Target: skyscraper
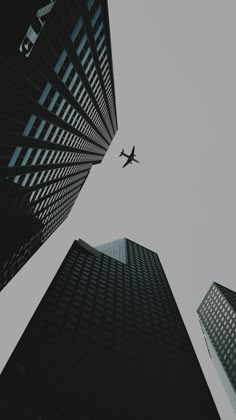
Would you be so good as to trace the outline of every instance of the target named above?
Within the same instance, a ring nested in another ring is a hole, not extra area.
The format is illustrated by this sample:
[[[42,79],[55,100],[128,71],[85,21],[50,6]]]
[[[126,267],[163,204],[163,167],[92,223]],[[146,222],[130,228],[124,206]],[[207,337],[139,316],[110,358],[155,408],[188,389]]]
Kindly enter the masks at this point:
[[[0,380],[0,410],[4,419],[91,419],[115,420],[146,419],[219,419],[218,414],[157,254],[127,239],[121,239],[95,248],[80,240],[74,242],[3,371]]]
[[[117,130],[117,121],[107,0],[23,0],[5,7],[0,19],[0,129],[1,138],[0,153],[0,226],[1,234],[0,247],[2,252],[0,258],[0,290],[5,285],[31,256],[67,217],[93,165],[101,162]]]
[[[200,322],[204,335],[209,354],[219,375],[233,407],[236,412],[236,293],[229,289],[215,282],[214,281],[197,311],[200,319]]]

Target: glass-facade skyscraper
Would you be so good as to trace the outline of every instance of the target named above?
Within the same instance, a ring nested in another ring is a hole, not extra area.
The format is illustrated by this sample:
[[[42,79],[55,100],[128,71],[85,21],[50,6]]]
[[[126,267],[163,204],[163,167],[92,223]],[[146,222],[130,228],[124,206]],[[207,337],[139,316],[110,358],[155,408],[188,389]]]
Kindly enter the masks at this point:
[[[0,227],[1,233],[0,246],[1,250],[0,263],[0,289],[4,287],[7,283],[30,257],[67,217],[93,165],[101,162],[117,130],[117,121],[109,24],[107,0],[23,0],[6,5],[0,19],[0,152]]]
[[[24,419],[91,420],[170,419],[215,420],[219,417],[161,264],[156,253],[130,240],[124,238],[94,248],[82,240],[74,242],[10,358],[0,377],[0,412],[4,419],[19,420]]]
[[[199,316],[200,322],[204,335],[209,354],[213,362],[233,407],[236,413],[236,292],[233,291],[215,282],[214,281],[197,311]]]

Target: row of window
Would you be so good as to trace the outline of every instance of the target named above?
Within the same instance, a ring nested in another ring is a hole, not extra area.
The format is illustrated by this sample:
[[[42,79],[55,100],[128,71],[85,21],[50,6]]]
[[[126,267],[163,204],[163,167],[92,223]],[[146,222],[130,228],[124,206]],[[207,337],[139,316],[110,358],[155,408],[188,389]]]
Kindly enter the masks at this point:
[[[91,107],[95,113],[95,109],[90,99],[82,86],[81,81],[79,83],[75,83],[76,79],[78,76],[72,64],[68,61],[67,67],[64,64],[68,58],[65,52],[63,52],[55,67],[55,71],[58,72],[64,67],[65,72],[62,78],[62,82],[67,82],[67,80],[71,79],[69,87],[71,90],[76,84],[76,91],[73,92],[77,100],[83,104],[85,103]],[[66,115],[68,115],[69,109],[71,109],[69,118],[67,122],[71,123],[71,120],[75,111],[70,106],[66,105],[64,97],[58,102],[59,94],[48,82],[39,100],[42,105],[47,103],[48,99],[48,109],[55,112],[59,116],[66,120]],[[58,134],[59,128],[52,130],[53,125],[51,123],[47,130],[45,129],[46,122],[42,121],[36,127],[34,123],[37,116],[32,115],[24,131],[24,135],[31,135],[36,138],[39,138],[44,129],[44,134],[43,138],[46,140],[55,141],[55,138],[58,143],[60,139]],[[20,148],[17,148],[11,160],[9,165],[12,166],[16,164],[16,161],[19,154]],[[25,155],[21,163],[24,166],[27,162],[32,152],[33,151],[29,149]],[[80,18],[76,28],[78,36],[79,31],[82,27],[82,18]],[[35,164],[39,157],[38,153],[30,163]],[[75,116],[72,125],[75,125],[75,121],[79,118]],[[48,153],[47,150],[44,154],[43,159],[45,159]],[[84,40],[81,44],[81,51],[83,46]],[[86,55],[90,52],[87,48]],[[44,163],[41,159],[40,164]],[[102,106],[106,106],[104,102]],[[58,109],[54,109],[56,105]],[[19,179],[15,179],[16,183]],[[98,123],[101,124],[101,119]],[[98,137],[96,132],[95,137]],[[75,39],[75,32],[73,36]],[[54,138],[52,134],[54,131]],[[101,94],[101,88],[100,90],[100,96]],[[76,97],[76,94],[80,95]]]

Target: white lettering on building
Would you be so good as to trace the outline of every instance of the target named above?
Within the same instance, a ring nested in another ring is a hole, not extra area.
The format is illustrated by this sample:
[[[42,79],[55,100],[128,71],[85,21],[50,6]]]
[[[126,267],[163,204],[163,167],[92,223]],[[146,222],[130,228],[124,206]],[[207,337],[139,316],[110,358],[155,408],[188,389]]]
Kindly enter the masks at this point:
[[[48,0],[51,2],[46,5],[38,10],[35,16],[39,25],[39,30],[35,29],[32,25],[30,25],[22,42],[19,48],[20,51],[28,58],[30,54],[39,35],[43,27],[46,22],[46,17],[51,11],[56,1],[57,0]]]

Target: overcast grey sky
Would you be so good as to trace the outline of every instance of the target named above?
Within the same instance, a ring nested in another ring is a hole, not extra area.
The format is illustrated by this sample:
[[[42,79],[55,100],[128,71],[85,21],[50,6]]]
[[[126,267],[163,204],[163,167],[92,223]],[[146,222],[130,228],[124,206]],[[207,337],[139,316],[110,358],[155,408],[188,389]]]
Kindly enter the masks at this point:
[[[114,71],[119,129],[101,165],[94,166],[68,219],[30,260],[0,294],[0,332],[1,340],[0,369],[2,369],[74,239],[82,238],[93,246],[125,236],[157,252],[159,255],[222,420],[234,420],[235,415],[208,354],[197,317],[196,310],[212,282],[216,281],[236,291],[236,275],[235,256],[236,234],[235,216],[236,212],[235,185],[236,173],[235,157],[236,47],[236,3],[232,0],[109,0],[109,5]],[[121,169],[125,159],[117,157],[122,148],[129,152],[135,143],[139,164],[133,164]]]

